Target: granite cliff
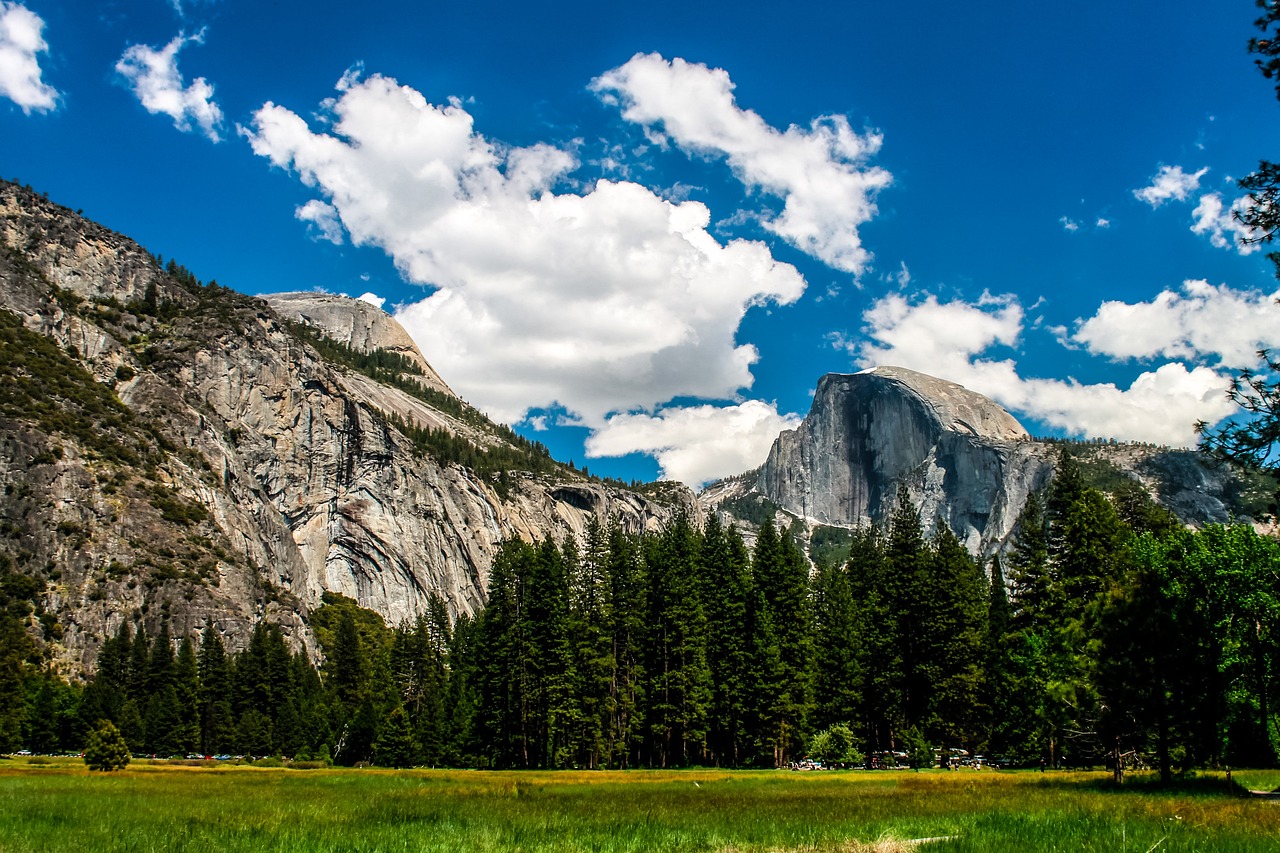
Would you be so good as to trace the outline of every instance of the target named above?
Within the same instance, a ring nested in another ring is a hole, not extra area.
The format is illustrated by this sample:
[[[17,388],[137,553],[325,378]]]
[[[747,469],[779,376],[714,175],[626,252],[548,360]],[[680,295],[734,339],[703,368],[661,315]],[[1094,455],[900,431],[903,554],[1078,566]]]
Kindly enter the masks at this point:
[[[356,300],[308,293],[253,299],[212,283],[205,285],[173,261],[164,267],[139,245],[12,183],[0,187],[0,572],[33,576],[41,587],[31,628],[68,675],[92,668],[99,642],[127,620],[189,637],[211,620],[232,649],[242,647],[255,620],[278,621],[296,647],[315,648],[306,616],[326,591],[343,593],[395,623],[423,612],[431,595],[441,595],[453,613],[475,613],[484,600],[489,562],[501,538],[581,535],[592,518],[615,519],[633,529],[656,528],[679,507],[696,508],[691,492],[669,483],[630,491],[584,477],[470,407],[432,370],[403,329],[380,310]]]
[[[945,521],[974,554],[990,554],[1005,545],[1028,495],[1049,483],[1061,444],[1033,440],[1017,420],[996,403],[957,384],[899,367],[879,367],[856,374],[829,374],[820,380],[810,412],[797,428],[780,434],[760,469],[711,486],[699,498],[706,509],[719,508],[731,516],[760,518],[759,507],[765,506],[781,520],[799,519],[811,530],[824,526],[847,529],[868,522],[884,523],[892,509],[899,484],[905,485],[928,528]],[[1187,523],[1227,522],[1249,517],[1249,490],[1265,496],[1267,484],[1252,482],[1238,470],[1212,466],[1196,452],[1137,444],[1095,443],[1065,444],[1092,482],[1106,490],[1134,482]]]

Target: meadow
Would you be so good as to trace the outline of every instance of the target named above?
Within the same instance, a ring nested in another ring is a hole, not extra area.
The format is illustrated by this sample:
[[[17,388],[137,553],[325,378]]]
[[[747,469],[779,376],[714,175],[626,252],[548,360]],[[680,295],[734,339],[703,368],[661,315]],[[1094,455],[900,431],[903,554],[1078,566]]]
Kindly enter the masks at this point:
[[[978,771],[872,772],[707,771],[535,772],[320,770],[244,767],[201,768],[136,762],[123,772],[92,775],[74,760],[31,763],[17,759],[0,762],[0,851],[24,851],[386,851],[645,851],[705,851],[712,853],[927,850],[931,851],[1259,851],[1280,849],[1280,803],[1244,796],[1239,786],[1271,789],[1280,783],[1280,773],[1237,772],[1234,786],[1209,773],[1164,790],[1138,775],[1117,791],[1102,773]],[[916,839],[940,839],[916,847]]]

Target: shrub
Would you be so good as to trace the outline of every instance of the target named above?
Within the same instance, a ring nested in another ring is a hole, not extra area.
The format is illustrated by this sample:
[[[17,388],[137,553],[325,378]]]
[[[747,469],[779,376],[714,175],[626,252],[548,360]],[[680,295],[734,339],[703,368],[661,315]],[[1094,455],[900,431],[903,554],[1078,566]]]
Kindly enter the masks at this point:
[[[109,772],[122,769],[130,763],[130,755],[128,747],[120,732],[112,722],[103,720],[97,729],[90,733],[84,756],[85,762],[89,769]]]

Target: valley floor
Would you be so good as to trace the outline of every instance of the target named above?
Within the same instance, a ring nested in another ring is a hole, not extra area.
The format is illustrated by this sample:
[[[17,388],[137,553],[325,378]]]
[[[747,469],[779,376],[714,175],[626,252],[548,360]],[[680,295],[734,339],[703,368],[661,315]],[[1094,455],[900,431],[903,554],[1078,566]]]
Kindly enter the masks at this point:
[[[1280,773],[1237,771],[1231,786],[1221,774],[1205,774],[1166,790],[1151,779],[1135,774],[1120,791],[1101,773],[979,771],[871,772],[708,771],[550,772],[303,770],[244,767],[196,768],[138,761],[117,774],[90,773],[75,759],[0,760],[0,849],[7,851],[554,851],[707,851],[711,853],[925,850],[948,851],[1104,850],[1109,851],[1273,851],[1280,843],[1280,804],[1244,794],[1246,788],[1272,790],[1280,781]]]

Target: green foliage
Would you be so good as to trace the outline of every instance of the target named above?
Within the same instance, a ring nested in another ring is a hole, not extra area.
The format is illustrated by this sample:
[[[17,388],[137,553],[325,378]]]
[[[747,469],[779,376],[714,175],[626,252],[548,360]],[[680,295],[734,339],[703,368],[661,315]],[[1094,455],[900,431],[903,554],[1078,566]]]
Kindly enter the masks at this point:
[[[124,769],[130,762],[130,753],[123,737],[114,724],[109,721],[103,721],[90,735],[84,753],[84,761],[90,770],[109,772]]]
[[[828,766],[842,766],[846,767],[863,764],[865,757],[857,748],[854,735],[849,725],[844,723],[836,723],[815,734],[809,743],[809,756]]]
[[[809,541],[809,557],[818,568],[826,566],[841,566],[848,560],[853,540],[853,533],[845,528],[819,525],[812,530]]]
[[[164,458],[154,436],[140,423],[107,386],[100,383],[76,360],[67,355],[48,337],[26,329],[17,316],[6,310],[0,310],[0,419],[33,425],[46,434],[71,437],[97,459],[134,467],[155,463]]]
[[[773,522],[780,510],[779,506],[763,496],[755,493],[751,493],[724,501],[719,505],[719,509],[733,517],[748,522],[754,526],[761,527],[767,523]]]

